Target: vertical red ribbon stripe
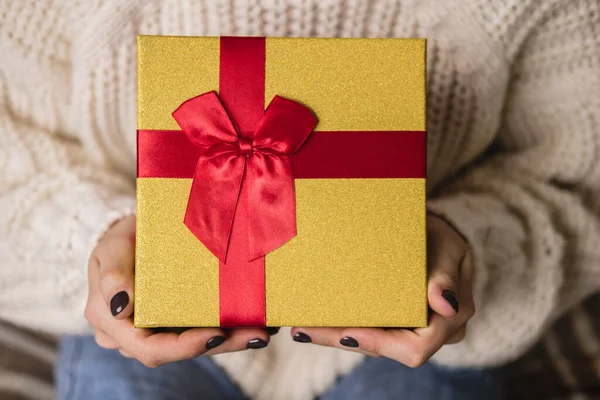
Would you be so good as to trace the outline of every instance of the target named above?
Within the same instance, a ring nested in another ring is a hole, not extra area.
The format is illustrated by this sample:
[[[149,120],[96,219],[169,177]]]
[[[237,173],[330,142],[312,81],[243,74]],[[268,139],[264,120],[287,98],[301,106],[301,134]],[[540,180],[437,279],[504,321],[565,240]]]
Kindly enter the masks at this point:
[[[266,324],[265,261],[264,256],[249,262],[248,226],[249,222],[248,207],[248,194],[247,181],[243,181],[235,214],[227,254],[226,263],[220,262],[219,273],[220,321],[221,327],[258,326],[263,328]],[[231,118],[237,126],[240,134],[250,139],[264,113],[265,45],[265,38],[249,38],[241,39],[223,36],[220,40],[220,67],[219,96]]]

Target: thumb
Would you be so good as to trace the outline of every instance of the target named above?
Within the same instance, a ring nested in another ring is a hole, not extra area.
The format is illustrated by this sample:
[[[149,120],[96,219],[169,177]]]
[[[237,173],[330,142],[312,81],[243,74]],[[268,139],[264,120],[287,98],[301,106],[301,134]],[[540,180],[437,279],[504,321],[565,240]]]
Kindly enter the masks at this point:
[[[428,302],[431,309],[435,312],[445,317],[453,317],[458,313],[459,309],[458,297],[459,289],[459,273],[458,264],[453,263],[452,260],[445,259],[443,264],[435,266],[437,267],[430,270],[430,276],[428,286]]]
[[[130,317],[133,312],[134,263],[134,243],[127,235],[112,235],[104,237],[98,247],[96,255],[99,263],[99,286],[101,294],[113,316],[118,319],[124,319]]]
[[[459,312],[459,304],[458,300],[460,276],[460,267],[467,248],[466,242],[442,220],[436,217],[428,218],[428,270],[429,274],[428,285],[428,302],[431,309],[435,312],[445,317],[453,317]]]

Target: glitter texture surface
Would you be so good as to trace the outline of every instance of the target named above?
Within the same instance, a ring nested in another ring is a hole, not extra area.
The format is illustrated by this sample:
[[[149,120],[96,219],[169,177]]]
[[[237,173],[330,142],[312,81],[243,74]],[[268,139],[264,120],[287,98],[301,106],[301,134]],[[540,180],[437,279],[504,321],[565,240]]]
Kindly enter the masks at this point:
[[[295,181],[297,201],[297,223],[298,235],[287,244],[266,256],[267,326],[425,326],[427,321],[426,284],[426,270],[424,264],[426,256],[425,219],[425,179],[304,179]]]
[[[184,216],[192,179],[143,178],[137,180],[136,262],[134,322],[137,327],[166,327],[219,326],[219,262],[196,238],[183,223]]]
[[[361,130],[425,130],[425,39],[292,39],[268,38],[266,44],[265,102],[269,102],[275,94],[299,101],[310,107],[319,118],[318,130],[356,131]]]
[[[425,326],[427,317],[426,294],[425,179],[303,179],[295,181],[298,235],[287,244],[266,256],[267,326]],[[219,326],[218,294],[218,261],[187,229],[182,222],[191,183],[190,179],[138,178],[138,202],[135,324],[139,326]]]
[[[186,100],[209,91],[218,91],[219,85],[219,37],[198,37],[138,36],[137,46],[138,82],[137,92],[138,96],[138,129],[167,129],[178,130],[179,126],[170,114]]]
[[[427,322],[426,279],[425,179],[299,179],[295,181],[298,236],[265,258],[267,326],[425,326]],[[265,102],[277,94],[302,102],[315,111],[319,120],[317,130],[347,131],[358,130],[425,130],[425,39],[272,39],[266,40]],[[141,327],[219,326],[219,262],[182,224],[192,179],[137,178],[137,223],[135,325]],[[219,87],[219,38],[143,37],[138,38],[138,129],[179,129],[171,114],[184,100]]]

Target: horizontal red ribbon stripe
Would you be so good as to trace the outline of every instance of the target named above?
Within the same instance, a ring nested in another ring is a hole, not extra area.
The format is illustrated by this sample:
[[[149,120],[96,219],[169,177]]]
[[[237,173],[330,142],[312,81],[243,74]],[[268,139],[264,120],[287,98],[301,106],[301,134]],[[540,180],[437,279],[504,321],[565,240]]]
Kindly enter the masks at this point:
[[[426,133],[422,131],[315,131],[311,135],[298,152],[290,157],[295,179],[342,178],[424,178],[426,174]],[[174,130],[138,130],[138,160],[144,160],[138,164],[138,177],[192,178],[201,150],[190,142],[183,132]]]

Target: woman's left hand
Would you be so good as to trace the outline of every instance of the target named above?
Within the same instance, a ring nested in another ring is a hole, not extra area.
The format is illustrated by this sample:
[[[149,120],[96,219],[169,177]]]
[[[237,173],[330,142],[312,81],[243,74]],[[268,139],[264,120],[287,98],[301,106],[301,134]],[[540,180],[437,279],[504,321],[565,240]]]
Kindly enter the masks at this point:
[[[432,311],[428,327],[411,330],[404,329],[356,328],[293,328],[292,333],[294,340],[356,351],[372,356],[382,356],[390,358],[414,368],[423,364],[444,345],[460,342],[465,336],[467,322],[475,313],[472,291],[474,268],[470,248],[463,238],[441,218],[428,214],[427,221],[428,245],[428,303]]]

